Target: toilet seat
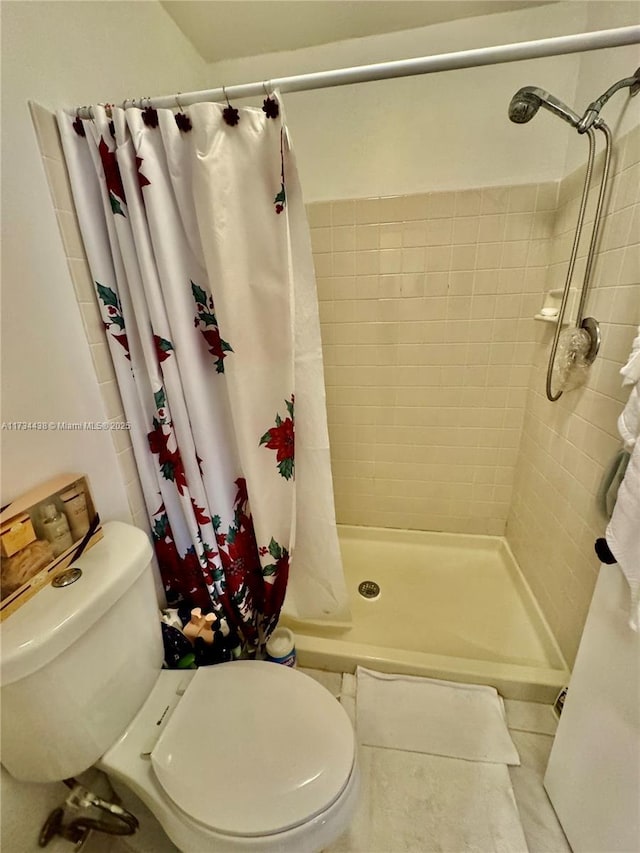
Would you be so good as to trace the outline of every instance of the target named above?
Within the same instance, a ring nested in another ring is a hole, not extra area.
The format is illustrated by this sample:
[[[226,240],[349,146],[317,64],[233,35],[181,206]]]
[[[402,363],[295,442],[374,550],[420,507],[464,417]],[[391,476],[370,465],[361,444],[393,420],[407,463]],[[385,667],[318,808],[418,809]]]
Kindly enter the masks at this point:
[[[355,758],[355,741],[352,726],[343,708],[328,691],[308,676],[278,664],[253,661],[240,661],[197,670],[150,755],[156,778],[170,799],[191,818],[212,830],[234,836],[267,836],[299,826],[329,808],[343,791],[350,778]]]

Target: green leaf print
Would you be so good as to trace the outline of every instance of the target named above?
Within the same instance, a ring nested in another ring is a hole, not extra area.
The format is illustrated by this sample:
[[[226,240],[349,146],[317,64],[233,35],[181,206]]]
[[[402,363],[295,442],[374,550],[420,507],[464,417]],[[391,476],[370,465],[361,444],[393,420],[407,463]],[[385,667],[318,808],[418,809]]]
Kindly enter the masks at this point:
[[[166,399],[165,392],[162,387],[160,390],[154,393],[154,398],[156,409],[160,409],[166,406]]]
[[[100,298],[105,305],[106,306],[112,306],[115,308],[119,309],[119,303],[115,292],[110,288],[102,285],[96,282],[96,287]]]
[[[191,280],[192,293],[196,302],[197,303],[207,307],[207,295],[205,291]]]
[[[116,195],[111,192],[110,191],[109,195],[112,211],[115,214],[119,214],[124,216],[124,212],[121,205],[119,200]]]
[[[280,545],[275,541],[273,537],[272,537],[268,547],[269,552],[274,559],[279,559],[282,555],[282,550]]]

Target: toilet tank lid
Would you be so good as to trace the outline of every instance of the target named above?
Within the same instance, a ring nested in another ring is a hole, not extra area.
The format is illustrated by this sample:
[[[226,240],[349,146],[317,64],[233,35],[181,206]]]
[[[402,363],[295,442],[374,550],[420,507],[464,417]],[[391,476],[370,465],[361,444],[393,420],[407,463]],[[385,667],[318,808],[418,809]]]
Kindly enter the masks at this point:
[[[103,539],[79,557],[73,566],[82,569],[82,576],[70,586],[57,588],[47,585],[2,623],[0,650],[0,686],[4,686],[33,674],[66,650],[96,623],[132,585],[150,563],[153,552],[147,535],[140,529],[121,522],[108,522],[103,527]]]

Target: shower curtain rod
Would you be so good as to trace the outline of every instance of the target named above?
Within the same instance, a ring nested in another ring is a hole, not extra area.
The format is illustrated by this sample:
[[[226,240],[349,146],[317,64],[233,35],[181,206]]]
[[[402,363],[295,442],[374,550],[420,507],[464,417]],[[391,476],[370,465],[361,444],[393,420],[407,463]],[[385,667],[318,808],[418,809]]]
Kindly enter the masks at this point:
[[[469,68],[628,45],[640,43],[640,25],[611,29],[454,52],[430,56],[304,74],[183,94],[125,100],[121,106],[144,108],[150,106],[156,108],[184,107],[199,102],[242,98],[265,94],[265,90],[278,89],[282,94],[387,79],[412,76],[450,70]],[[91,119],[91,107],[84,106],[67,110],[68,114]]]

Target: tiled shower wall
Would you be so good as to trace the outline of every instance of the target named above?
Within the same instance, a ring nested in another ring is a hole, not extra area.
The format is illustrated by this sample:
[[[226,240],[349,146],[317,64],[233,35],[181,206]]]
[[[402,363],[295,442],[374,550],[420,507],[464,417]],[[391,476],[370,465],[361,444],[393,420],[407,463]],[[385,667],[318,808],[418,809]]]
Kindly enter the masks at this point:
[[[584,387],[563,395],[557,403],[549,403],[545,396],[545,374],[552,329],[542,329],[535,351],[512,503],[507,526],[507,537],[567,659],[572,664],[600,564],[593,551],[594,539],[603,534],[606,522],[598,507],[597,494],[603,473],[621,446],[615,423],[629,395],[629,387],[622,389],[619,368],[627,361],[640,318],[640,126],[615,144],[614,177],[595,266],[586,313],[600,320],[603,344]],[[550,288],[563,285],[584,174],[583,168],[561,182],[549,277]],[[586,246],[583,242],[579,272],[583,269]]]
[[[319,294],[337,518],[340,523],[503,535],[511,497],[536,334],[533,315],[539,310],[545,285],[556,205],[557,183],[310,204],[308,208]]]

